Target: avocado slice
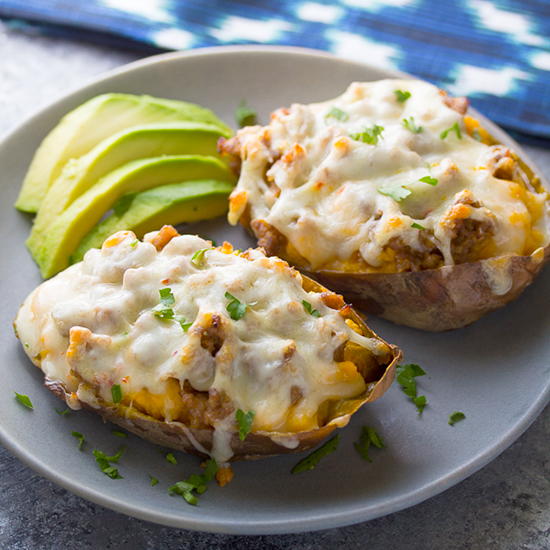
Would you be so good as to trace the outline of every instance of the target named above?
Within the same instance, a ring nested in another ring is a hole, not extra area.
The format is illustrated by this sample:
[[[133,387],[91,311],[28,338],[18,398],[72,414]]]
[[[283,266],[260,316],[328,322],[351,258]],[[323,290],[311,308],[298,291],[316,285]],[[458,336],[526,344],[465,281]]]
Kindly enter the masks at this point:
[[[166,224],[176,225],[182,223],[189,223],[221,216],[227,212],[228,204],[228,197],[233,188],[232,184],[227,182],[211,180],[203,180],[169,184],[156,187],[139,193],[129,194],[120,198],[113,208],[113,213],[90,231],[83,239],[71,258],[71,262],[81,261],[84,255],[89,249],[101,247],[105,239],[117,231],[122,230],[132,230],[140,239],[146,233],[157,229]]]
[[[128,163],[108,174],[80,196],[50,224],[39,245],[34,250],[33,255],[41,270],[42,275],[47,278],[67,267],[69,263],[69,258],[81,240],[100,220],[105,212],[109,211],[115,202],[125,193],[143,191],[163,184],[210,178],[227,182],[230,188],[234,177],[226,165],[217,158],[204,156],[182,155],[184,156],[166,156],[136,160]]]
[[[96,145],[113,134],[136,125],[174,121],[194,121],[216,125],[224,134],[232,132],[212,111],[195,104],[174,100],[170,100],[144,95],[109,93],[92,98],[64,116],[56,126],[44,139],[33,157],[15,206],[19,210],[33,213],[37,211],[48,189],[61,172],[65,164],[71,159],[80,157],[87,153]]]
[[[70,160],[46,194],[34,223],[27,245],[33,256],[37,254],[46,233],[53,222],[73,201],[85,192],[100,179],[115,169],[132,160],[165,154],[166,155],[190,154],[207,155],[216,154],[216,145],[221,133],[218,127],[201,123],[185,122],[136,126],[118,133],[103,141],[82,157]]]

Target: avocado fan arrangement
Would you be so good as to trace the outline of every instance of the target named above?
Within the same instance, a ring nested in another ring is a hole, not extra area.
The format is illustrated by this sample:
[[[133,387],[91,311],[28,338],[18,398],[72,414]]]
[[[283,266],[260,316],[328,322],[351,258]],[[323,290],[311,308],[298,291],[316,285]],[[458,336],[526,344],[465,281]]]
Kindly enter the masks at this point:
[[[34,155],[15,206],[21,211],[36,214],[27,245],[44,278],[48,278],[81,259],[88,249],[100,246],[106,237],[121,229],[131,230],[139,237],[166,224],[186,223],[218,217],[227,211],[227,200],[235,181],[235,176],[216,151],[219,137],[231,137],[232,131],[210,110],[188,102],[127,94],[110,93],[94,97],[67,114],[45,138]]]

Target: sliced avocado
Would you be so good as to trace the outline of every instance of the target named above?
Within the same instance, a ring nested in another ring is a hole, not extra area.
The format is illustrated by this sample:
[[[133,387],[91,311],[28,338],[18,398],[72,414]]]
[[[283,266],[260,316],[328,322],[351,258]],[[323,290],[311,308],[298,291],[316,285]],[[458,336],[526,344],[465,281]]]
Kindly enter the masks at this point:
[[[64,165],[71,159],[83,156],[99,143],[113,134],[136,125],[174,121],[193,121],[211,124],[219,127],[224,134],[232,132],[213,112],[196,104],[141,95],[110,93],[92,98],[63,117],[57,125],[44,139],[35,154],[25,177],[21,191],[15,205],[20,211],[31,212],[37,211],[49,187],[60,174]]]
[[[86,235],[71,258],[73,262],[80,261],[89,249],[99,247],[107,237],[119,230],[131,230],[140,238],[146,233],[159,228],[165,224],[175,225],[213,218],[222,215],[227,211],[228,205],[227,199],[233,187],[230,183],[221,181],[204,180],[170,184],[157,187],[139,193],[124,195],[114,206],[113,213],[99,224]]]
[[[36,255],[46,232],[57,217],[77,198],[103,177],[122,165],[133,160],[162,155],[175,155],[188,154],[209,155],[216,154],[216,145],[221,133],[218,127],[202,123],[186,122],[136,126],[118,133],[103,141],[82,157],[69,161],[60,175],[49,189],[42,203],[32,229],[27,245],[32,254]]]
[[[210,178],[228,182],[229,187],[235,178],[224,162],[213,157],[185,155],[183,156],[167,156],[136,160],[128,163],[108,174],[75,200],[68,208],[55,218],[43,235],[40,243],[34,250],[33,255],[44,277],[49,277],[65,268],[69,265],[69,258],[83,238],[123,194],[140,192],[163,184]]]

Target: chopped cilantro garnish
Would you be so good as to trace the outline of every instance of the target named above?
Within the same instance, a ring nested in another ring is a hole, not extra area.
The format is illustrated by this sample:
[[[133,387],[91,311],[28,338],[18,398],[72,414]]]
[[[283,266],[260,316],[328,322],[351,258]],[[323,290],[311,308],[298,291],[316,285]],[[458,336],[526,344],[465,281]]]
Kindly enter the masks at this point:
[[[73,437],[77,438],[79,442],[78,444],[78,448],[81,452],[86,441],[85,438],[82,433],[76,431],[72,431],[71,434]]]
[[[152,487],[157,485],[159,482],[159,480],[155,477],[149,474],[150,482],[150,484]]]
[[[328,118],[334,118],[340,121],[347,121],[349,118],[349,114],[344,111],[334,106],[330,109],[330,111],[325,115],[325,119]]]
[[[68,408],[67,408],[63,410],[59,410],[56,408],[54,409],[57,414],[61,416],[65,416],[70,415],[72,411]]]
[[[124,432],[117,430],[112,430],[111,433],[116,436],[122,438],[127,438],[128,436],[128,434]]]
[[[407,119],[403,119],[402,121],[402,125],[407,129],[413,133],[417,134],[422,132],[424,127],[420,126],[416,126],[416,124],[413,116],[411,116]]]
[[[171,288],[167,287],[165,288],[159,289],[160,303],[152,309],[154,316],[162,320],[170,320],[174,319],[174,312],[170,306],[174,305],[175,301]]]
[[[165,455],[165,459],[170,463],[176,465],[178,463],[176,458],[172,452],[170,452]]]
[[[111,391],[113,403],[120,403],[122,399],[122,390],[120,385],[119,384],[115,384],[111,387]]]
[[[472,133],[472,137],[476,140],[480,142],[482,141],[482,137],[478,129],[476,128],[475,128]]]
[[[394,90],[394,93],[398,102],[403,103],[408,99],[411,97],[411,93],[409,91],[405,91],[397,89],[398,90]]]
[[[386,196],[390,197],[396,201],[399,202],[408,197],[412,192],[401,184],[387,183],[378,188],[378,192]]]
[[[160,299],[160,303],[152,309],[154,316],[164,321],[176,320],[179,324],[185,333],[193,323],[188,323],[183,316],[175,314],[171,306],[175,305],[175,298],[170,287],[159,289]],[[192,260],[201,250],[194,254]],[[207,249],[202,249],[202,251],[209,250]]]
[[[375,430],[372,427],[364,426],[361,431],[360,437],[358,441],[354,443],[354,447],[363,459],[372,462],[372,460],[368,453],[371,444],[380,449],[384,448],[384,444],[381,438]]]
[[[162,320],[170,320],[174,319],[174,311],[170,308],[166,308],[160,309],[154,308],[153,310],[154,316]]]
[[[363,132],[350,134],[350,137],[354,140],[363,142],[368,144],[375,145],[379,142],[378,141],[382,134],[384,127],[375,124],[372,128],[364,128]]]
[[[184,332],[187,332],[191,326],[192,326],[193,322],[186,322],[186,320],[185,318],[181,316],[177,316],[176,319]]]
[[[239,301],[238,299],[228,292],[225,292],[225,298],[231,301],[226,305],[226,309],[230,315],[231,319],[235,320],[239,320],[243,318],[246,312],[247,305]]]
[[[205,263],[205,253],[210,249],[206,248],[205,248],[197,250],[191,257],[191,262],[195,267],[200,268],[204,267]]]
[[[238,427],[240,440],[244,441],[249,433],[250,433],[255,415],[255,411],[249,411],[245,413],[242,409],[238,409],[235,414],[236,420]]]
[[[425,230],[426,228],[420,224],[416,222],[413,222],[411,225],[411,227],[419,230]]]
[[[465,414],[464,413],[459,411],[454,411],[449,417],[449,419],[448,424],[452,426],[456,423],[466,418]]]
[[[136,239],[135,241],[134,239],[134,241],[130,243],[130,247],[135,248],[139,242],[140,241]]]
[[[16,392],[13,393],[15,393],[15,397],[18,402],[27,408],[31,409],[32,410],[33,409],[33,405],[30,398],[26,395],[24,394],[20,394]]]
[[[383,441],[377,432],[371,427],[366,427],[367,432],[370,440],[373,445],[378,448],[381,449],[385,447]]]
[[[235,119],[239,127],[249,126],[257,124],[257,115],[256,111],[252,109],[247,105],[245,100],[243,99],[240,104],[235,111]]]
[[[422,413],[427,403],[427,399],[425,395],[420,395],[422,396],[417,396],[413,398],[412,397],[413,402],[416,406],[419,413]]]
[[[416,377],[422,376],[426,374],[424,370],[417,364],[397,365],[397,381],[401,387],[402,391],[407,395],[416,406],[420,415],[427,404],[427,400],[425,396],[417,396],[417,390]]]
[[[186,502],[192,505],[197,505],[198,501],[197,496],[192,492],[194,491],[199,495],[204,493],[207,489],[208,484],[215,476],[218,469],[218,465],[214,459],[209,459],[206,463],[203,475],[193,474],[183,481],[178,482],[168,488],[169,494],[182,496]]]
[[[462,139],[462,136],[460,128],[458,122],[455,122],[452,126],[441,132],[440,137],[440,139],[445,140],[449,133],[454,131],[458,139]]]
[[[167,287],[165,288],[159,289],[159,293],[161,302],[163,305],[168,306],[174,305],[175,301],[171,288]]]
[[[302,300],[302,304],[304,308],[304,310],[312,316],[317,318],[321,317],[321,313],[317,310],[312,308],[314,307],[311,304],[305,300]]]
[[[438,184],[438,180],[428,175],[429,176],[425,176],[419,179],[420,182],[426,183],[430,185],[435,186]]]
[[[292,468],[291,473],[294,474],[314,469],[321,459],[336,450],[340,439],[340,434],[337,434],[326,442],[320,447],[314,451],[309,455],[300,461]]]
[[[117,468],[113,467],[110,463],[117,463],[124,452],[126,447],[121,447],[115,455],[111,456],[106,455],[105,453],[97,449],[92,452],[94,456],[98,465],[103,473],[112,479],[122,479],[119,473]]]

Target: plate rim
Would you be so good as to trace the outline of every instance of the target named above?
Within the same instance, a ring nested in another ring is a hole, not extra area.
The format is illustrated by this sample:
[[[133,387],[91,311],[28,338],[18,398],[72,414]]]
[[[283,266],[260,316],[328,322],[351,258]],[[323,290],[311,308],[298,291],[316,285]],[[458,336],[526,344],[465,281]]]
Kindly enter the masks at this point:
[[[332,512],[309,514],[307,518],[242,521],[236,522],[222,518],[202,516],[200,520],[183,514],[167,514],[145,506],[138,507],[108,496],[91,486],[83,486],[74,481],[65,479],[37,456],[27,451],[0,426],[0,443],[20,460],[44,477],[82,498],[126,515],[172,527],[215,533],[256,535],[294,533],[334,528],[370,520],[411,507],[446,490],[478,471],[499,455],[521,436],[540,414],[550,400],[550,379],[546,386],[524,412],[519,420],[501,436],[498,442],[480,452],[471,459],[436,479],[407,493],[395,497],[373,510],[366,506]],[[321,50],[289,46],[232,45],[202,48],[158,54],[131,62],[97,75],[33,112],[0,138],[0,149],[20,134],[26,132],[35,120],[53,108],[59,107],[74,95],[82,93],[88,88],[107,82],[112,78],[152,65],[180,59],[225,55],[237,53],[276,53],[324,58],[361,67],[366,67],[385,74],[387,78],[416,78],[406,73],[340,57]],[[500,141],[515,148],[548,188],[548,180],[518,143],[503,130],[476,110],[471,109]]]

